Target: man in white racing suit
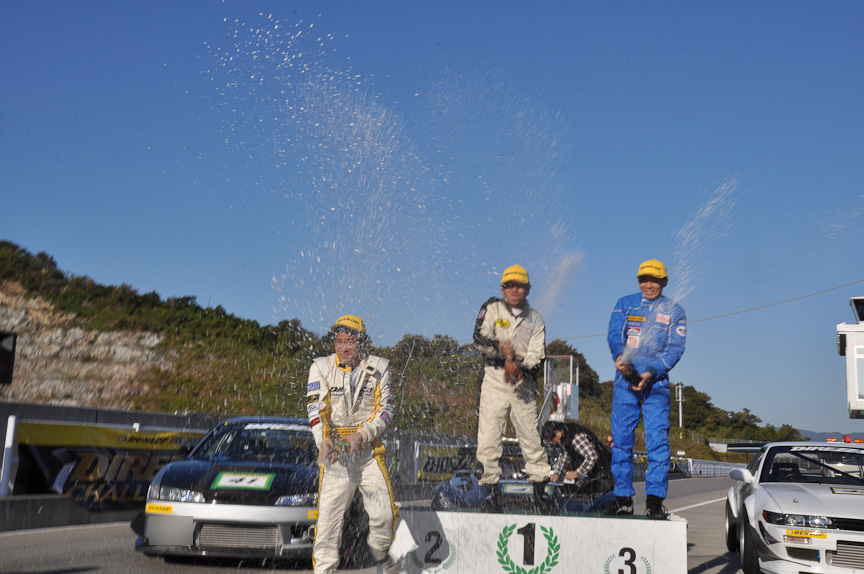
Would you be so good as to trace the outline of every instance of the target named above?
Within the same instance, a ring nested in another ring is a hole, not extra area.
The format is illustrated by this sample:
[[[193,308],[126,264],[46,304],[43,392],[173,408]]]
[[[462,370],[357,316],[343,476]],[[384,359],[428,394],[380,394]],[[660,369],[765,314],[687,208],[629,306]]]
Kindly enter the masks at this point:
[[[395,504],[393,490],[385,464],[385,448],[379,436],[389,426],[394,411],[389,360],[367,354],[370,342],[362,319],[354,315],[344,315],[333,325],[335,354],[314,359],[310,370],[307,388],[307,409],[311,427],[319,452],[319,486],[318,513],[313,550],[313,569],[316,574],[335,573],[340,560],[339,551],[344,516],[356,489],[360,490],[369,519],[368,545],[378,565],[378,572],[389,574],[399,571],[387,553],[398,522],[398,508]]]
[[[480,482],[490,491],[484,508],[488,512],[501,512],[501,503],[498,482],[502,475],[499,463],[502,453],[502,443],[508,411],[515,429],[526,466],[526,472],[534,487],[534,505],[537,512],[548,513],[552,511],[545,489],[551,469],[537,429],[538,419],[536,399],[538,389],[536,378],[541,371],[545,357],[545,326],[542,316],[528,304],[526,297],[531,288],[527,271],[519,265],[513,265],[504,271],[501,282],[502,299],[490,298],[481,308],[477,316],[473,338],[474,346],[484,355],[484,367],[480,391],[477,453],[476,458],[484,469]]]

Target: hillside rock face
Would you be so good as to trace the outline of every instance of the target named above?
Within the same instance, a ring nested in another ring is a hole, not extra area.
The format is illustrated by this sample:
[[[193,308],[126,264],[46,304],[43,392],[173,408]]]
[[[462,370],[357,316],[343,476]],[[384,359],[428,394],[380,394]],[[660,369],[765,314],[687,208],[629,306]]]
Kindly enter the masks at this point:
[[[0,330],[18,334],[12,385],[0,386],[0,401],[15,402],[35,402],[46,404],[126,409],[130,406],[132,398],[146,392],[147,387],[143,380],[146,373],[155,368],[167,371],[173,370],[171,364],[156,347],[163,338],[153,333],[120,331],[104,332],[88,331],[75,326],[75,316],[56,312],[51,304],[43,299],[26,297],[13,285],[7,284],[0,286]]]

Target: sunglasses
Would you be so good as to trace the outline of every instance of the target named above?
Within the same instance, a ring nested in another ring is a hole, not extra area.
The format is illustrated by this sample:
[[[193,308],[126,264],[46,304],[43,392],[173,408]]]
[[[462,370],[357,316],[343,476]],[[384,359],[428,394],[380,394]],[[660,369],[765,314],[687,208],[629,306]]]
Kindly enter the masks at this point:
[[[501,287],[504,289],[507,289],[515,287],[520,287],[528,289],[529,285],[515,282],[505,282],[507,283],[502,283]]]
[[[658,283],[662,283],[663,280],[652,276],[648,276],[644,275],[637,278],[639,283],[645,283],[649,282]]]

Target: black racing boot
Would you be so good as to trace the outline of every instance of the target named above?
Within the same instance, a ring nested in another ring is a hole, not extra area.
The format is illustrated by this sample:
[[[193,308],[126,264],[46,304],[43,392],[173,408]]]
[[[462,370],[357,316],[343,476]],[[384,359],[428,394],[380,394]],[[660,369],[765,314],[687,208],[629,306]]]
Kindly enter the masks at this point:
[[[376,574],[397,574],[401,571],[396,562],[395,564],[387,552],[377,551],[371,551],[372,556],[375,561],[376,567]]]
[[[607,508],[604,514],[608,516],[628,516],[633,514],[633,502],[631,497],[617,497],[615,501]]]
[[[653,495],[648,495],[646,498],[646,515],[650,518],[656,520],[664,520],[668,519],[668,513],[663,504],[663,499]]]
[[[533,490],[533,507],[536,514],[549,515],[557,514],[553,500],[546,494],[546,482],[532,482]]]
[[[488,494],[483,507],[483,512],[488,513],[502,513],[501,502],[501,494],[497,483],[495,484],[489,484],[485,485]]]
[[[376,574],[398,574],[400,571],[398,565],[394,563],[392,559],[389,556],[377,562],[376,563]]]

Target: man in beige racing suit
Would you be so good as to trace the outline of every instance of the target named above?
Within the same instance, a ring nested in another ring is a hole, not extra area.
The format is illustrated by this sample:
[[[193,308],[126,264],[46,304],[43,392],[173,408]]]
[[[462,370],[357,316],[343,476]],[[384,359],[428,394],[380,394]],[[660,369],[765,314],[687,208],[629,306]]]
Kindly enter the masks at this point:
[[[387,554],[398,522],[398,512],[389,475],[385,466],[385,448],[379,436],[389,426],[394,410],[391,389],[391,376],[388,359],[367,354],[370,342],[362,319],[354,315],[344,315],[333,325],[335,354],[314,359],[310,370],[307,388],[307,409],[311,427],[319,452],[319,486],[318,513],[313,550],[313,567],[316,574],[335,573],[339,562],[339,548],[344,516],[356,489],[360,490],[369,519],[369,533],[367,541],[380,573],[391,574],[399,570]]]
[[[487,512],[501,512],[501,503],[498,483],[502,474],[499,463],[502,453],[502,443],[508,411],[516,432],[525,462],[527,475],[534,487],[534,505],[537,512],[552,513],[551,504],[544,491],[551,469],[539,435],[536,399],[538,389],[536,378],[541,371],[545,355],[545,324],[540,314],[530,307],[526,298],[530,288],[528,273],[523,267],[515,264],[504,271],[501,282],[502,299],[491,298],[481,307],[476,320],[473,338],[474,346],[485,356],[480,395],[477,449],[477,461],[484,467],[480,482],[490,491],[484,508]]]

